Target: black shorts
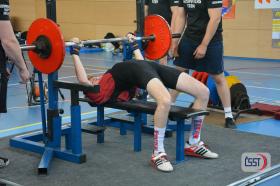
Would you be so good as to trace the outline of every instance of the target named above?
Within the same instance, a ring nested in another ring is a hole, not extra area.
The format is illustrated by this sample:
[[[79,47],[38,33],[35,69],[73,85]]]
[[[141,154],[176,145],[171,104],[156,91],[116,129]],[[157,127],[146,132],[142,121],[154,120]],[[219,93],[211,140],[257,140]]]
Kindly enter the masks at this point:
[[[192,69],[201,72],[206,72],[212,74],[219,74],[223,72],[224,71],[223,50],[223,42],[221,41],[217,41],[211,42],[208,46],[206,54],[204,58],[198,60],[194,58],[193,54],[199,44],[194,43],[194,42],[187,38],[183,37],[178,47],[178,51],[179,57],[176,57],[174,61],[174,65],[188,69]]]
[[[0,21],[3,20],[8,20],[10,19],[9,16],[10,9],[9,4],[9,0],[0,0]]]
[[[118,63],[111,68],[110,72],[114,79],[116,84],[116,88],[120,90],[127,90],[131,88],[136,86],[145,90],[148,83],[151,79],[156,78],[160,79],[164,85],[168,88],[175,89],[177,84],[178,78],[181,73],[180,71],[174,68],[158,64],[158,63],[146,61],[133,61],[129,62],[124,62]]]

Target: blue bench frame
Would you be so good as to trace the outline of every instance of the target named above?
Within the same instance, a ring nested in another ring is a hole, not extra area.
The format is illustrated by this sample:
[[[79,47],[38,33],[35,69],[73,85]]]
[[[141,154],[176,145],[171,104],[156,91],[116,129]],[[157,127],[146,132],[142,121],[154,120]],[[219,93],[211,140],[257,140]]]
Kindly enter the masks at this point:
[[[142,119],[142,114],[154,114],[155,109],[156,107],[156,103],[152,102],[137,100],[131,100],[133,101],[115,103],[102,105],[98,105],[90,104],[97,107],[97,121],[90,124],[101,126],[111,126],[115,127],[120,128],[120,134],[125,135],[127,129],[133,130],[134,136],[134,151],[137,152],[141,151],[141,141],[142,130],[149,130],[154,129],[146,126]],[[184,161],[184,150],[185,138],[184,134],[186,130],[190,130],[190,125],[185,123],[185,120],[192,118],[196,116],[204,115],[208,115],[209,113],[208,111],[200,110],[196,110],[191,108],[187,108],[176,106],[171,106],[169,117],[176,122],[176,163]],[[104,115],[104,107],[112,108],[116,109],[125,110],[131,113],[134,120],[134,125],[129,125],[130,122],[120,121],[114,121],[114,119],[105,120]],[[79,102],[80,101],[91,103],[89,99],[79,98]],[[101,137],[98,136],[98,142],[104,142],[104,135]],[[182,113],[180,114],[176,114],[176,111]],[[186,112],[183,115],[182,112]],[[138,109],[137,107],[141,107]]]

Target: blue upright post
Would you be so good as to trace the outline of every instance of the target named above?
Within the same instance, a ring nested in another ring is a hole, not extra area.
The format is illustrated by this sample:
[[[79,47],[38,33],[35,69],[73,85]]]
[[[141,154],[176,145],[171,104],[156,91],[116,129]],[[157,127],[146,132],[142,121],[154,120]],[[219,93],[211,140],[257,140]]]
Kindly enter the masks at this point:
[[[71,150],[72,148],[72,141],[71,143],[72,139],[71,130],[70,133],[66,133],[65,136],[65,147],[67,150]]]
[[[142,115],[141,113],[134,113],[134,119],[135,123],[134,128],[134,151],[137,152],[141,151],[141,136],[142,130],[141,132],[142,126],[141,114]]]
[[[183,119],[179,119],[178,121],[177,119],[177,123],[176,140],[176,162],[178,163],[182,161],[184,161],[184,130],[185,120]]]
[[[99,126],[103,127],[104,125],[104,106],[97,106],[97,126]],[[100,132],[102,133],[98,133],[97,138],[97,143],[104,143],[104,131]]]
[[[61,118],[58,114],[58,89],[53,86],[53,81],[58,79],[58,74],[59,73],[55,72],[53,73],[48,75],[48,85],[49,89],[48,93],[49,99],[49,109],[47,110],[48,114],[48,121],[47,125],[48,125],[47,131],[48,139],[45,145],[45,149],[38,167],[38,173],[41,174],[47,174],[52,159],[54,155],[53,149],[59,149],[61,145]]]
[[[55,114],[56,116],[52,118],[52,122],[48,127],[48,134],[52,136],[47,144],[48,147],[54,147],[59,148],[61,145],[61,116],[60,116],[57,114]],[[49,89],[48,93],[49,99],[49,111],[58,112],[58,88],[54,87],[53,82],[58,79],[58,72],[55,72],[48,75],[48,85]]]
[[[46,140],[46,120],[45,103],[45,98],[44,94],[45,95],[43,83],[42,73],[40,72],[38,72],[39,90],[40,88],[40,99],[41,113],[42,125],[43,137],[43,141],[44,143],[48,142]]]
[[[127,46],[126,42],[122,42],[123,48],[123,61],[126,61],[127,59]]]
[[[126,127],[124,122],[119,122],[120,130],[120,135],[126,135],[127,133]]]
[[[72,141],[71,139],[72,148],[72,152],[75,154],[81,154],[82,152],[82,148],[81,131],[81,112],[80,105],[74,105],[76,106],[71,106],[71,133]]]

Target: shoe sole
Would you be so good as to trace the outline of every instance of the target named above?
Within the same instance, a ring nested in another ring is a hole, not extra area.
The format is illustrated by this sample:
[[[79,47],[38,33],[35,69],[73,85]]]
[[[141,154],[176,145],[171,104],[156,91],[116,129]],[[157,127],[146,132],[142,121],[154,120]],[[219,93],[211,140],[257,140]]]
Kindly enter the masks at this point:
[[[216,159],[219,157],[207,157],[196,154],[197,153],[187,152],[185,150],[184,155],[186,156],[190,156],[199,158],[204,159]]]

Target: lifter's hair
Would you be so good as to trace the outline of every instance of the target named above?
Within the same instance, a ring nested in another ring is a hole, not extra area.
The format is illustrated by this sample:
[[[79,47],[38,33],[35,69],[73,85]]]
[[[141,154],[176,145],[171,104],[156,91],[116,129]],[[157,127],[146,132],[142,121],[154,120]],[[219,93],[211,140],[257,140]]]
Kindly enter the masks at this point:
[[[88,80],[90,80],[95,77],[97,76],[91,75],[87,75]]]

